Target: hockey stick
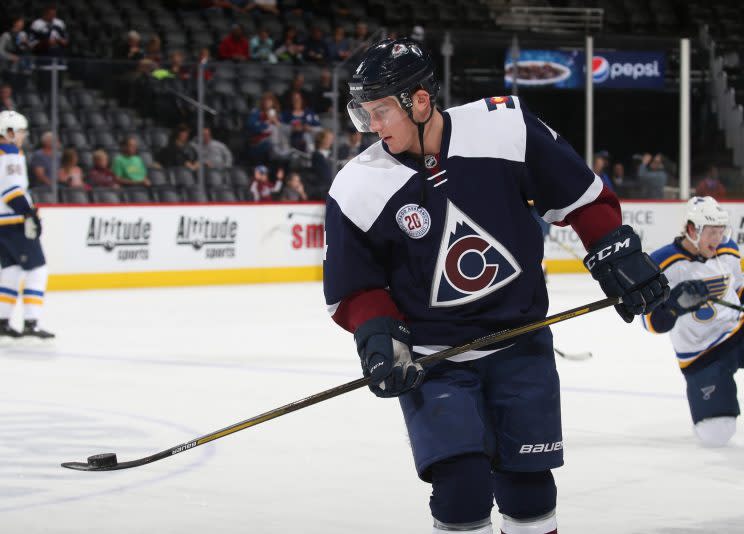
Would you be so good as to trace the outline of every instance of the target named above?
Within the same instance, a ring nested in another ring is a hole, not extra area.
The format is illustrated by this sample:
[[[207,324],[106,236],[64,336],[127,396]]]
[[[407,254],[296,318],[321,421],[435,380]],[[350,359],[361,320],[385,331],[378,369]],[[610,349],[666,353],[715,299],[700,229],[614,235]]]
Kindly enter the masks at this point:
[[[720,305],[736,310],[742,312],[744,312],[744,307],[739,305],[734,304],[715,297],[709,299],[709,302],[713,302]]]
[[[555,347],[554,348],[554,352],[564,359],[579,361],[589,359],[593,356],[591,352],[570,353],[562,351]]]
[[[132,468],[155,462],[245,429],[366,386],[370,383],[369,377],[364,377],[285,405],[174,447],[140,459],[118,463],[115,454],[111,453],[95,455],[88,458],[88,462],[68,462],[60,464],[66,468],[83,471],[108,471]],[[425,366],[465,352],[510,339],[526,333],[535,331],[550,325],[618,304],[620,298],[606,298],[546,318],[523,326],[490,334],[465,344],[418,358],[418,362]]]

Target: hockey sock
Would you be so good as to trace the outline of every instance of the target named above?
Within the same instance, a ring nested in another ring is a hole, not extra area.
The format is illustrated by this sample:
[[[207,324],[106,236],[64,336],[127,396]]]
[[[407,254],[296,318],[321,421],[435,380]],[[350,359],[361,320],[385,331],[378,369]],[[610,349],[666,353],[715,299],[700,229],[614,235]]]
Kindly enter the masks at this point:
[[[41,309],[44,302],[44,298],[47,282],[47,268],[45,265],[26,272],[25,285],[23,292],[24,316],[24,320],[39,320],[41,313]]]
[[[22,274],[22,268],[16,265],[0,269],[0,319],[10,319],[14,307],[18,298],[18,291]]]

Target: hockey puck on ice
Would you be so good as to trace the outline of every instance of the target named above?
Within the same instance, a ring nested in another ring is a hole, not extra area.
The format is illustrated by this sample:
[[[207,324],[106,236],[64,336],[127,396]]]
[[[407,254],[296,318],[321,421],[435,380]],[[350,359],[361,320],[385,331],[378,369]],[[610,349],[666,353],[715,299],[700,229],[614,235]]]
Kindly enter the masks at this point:
[[[88,465],[92,467],[109,467],[117,465],[117,457],[115,453],[105,453],[92,456],[88,458]]]

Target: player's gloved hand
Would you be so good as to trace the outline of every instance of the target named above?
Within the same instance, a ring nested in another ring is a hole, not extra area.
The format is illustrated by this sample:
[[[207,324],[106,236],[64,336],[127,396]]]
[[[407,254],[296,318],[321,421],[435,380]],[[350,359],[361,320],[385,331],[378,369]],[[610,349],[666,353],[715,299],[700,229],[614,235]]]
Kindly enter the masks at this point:
[[[623,302],[615,306],[616,310],[627,323],[633,322],[633,316],[650,312],[669,297],[670,292],[667,279],[654,262],[646,253],[642,252],[640,238],[629,225],[622,225],[601,239],[593,246],[584,260],[585,265],[608,297],[621,297]]]
[[[705,304],[711,296],[709,289],[705,282],[701,280],[685,280],[674,287],[671,292],[667,305],[675,315],[680,316],[697,310]]]
[[[27,239],[33,240],[41,236],[42,230],[41,220],[40,219],[36,208],[32,208],[32,211],[28,213],[25,217],[24,222],[24,233]]]
[[[411,351],[410,331],[404,323],[390,317],[377,317],[369,320],[359,326],[354,335],[364,375],[371,378],[370,390],[379,397],[393,397],[398,396],[418,386],[424,378],[424,371],[421,365],[412,360]]]

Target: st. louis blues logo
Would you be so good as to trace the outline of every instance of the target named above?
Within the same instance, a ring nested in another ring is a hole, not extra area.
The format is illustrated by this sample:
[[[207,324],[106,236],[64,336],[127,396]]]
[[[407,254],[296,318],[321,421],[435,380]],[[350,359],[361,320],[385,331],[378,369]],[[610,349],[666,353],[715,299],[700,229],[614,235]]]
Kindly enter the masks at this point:
[[[433,280],[430,301],[431,307],[442,307],[455,306],[479,299],[508,284],[521,274],[522,269],[509,251],[498,241],[456,207],[452,202],[448,202],[446,220]]]
[[[708,278],[703,280],[706,284],[708,290],[712,297],[719,298],[724,298],[728,288],[729,282],[729,275],[717,276],[719,277]],[[705,323],[710,321],[716,317],[716,309],[713,303],[708,302],[694,312],[693,316],[696,321]]]

